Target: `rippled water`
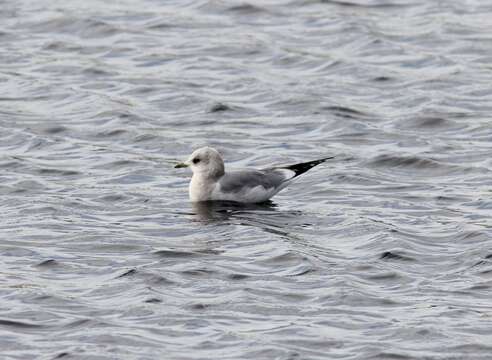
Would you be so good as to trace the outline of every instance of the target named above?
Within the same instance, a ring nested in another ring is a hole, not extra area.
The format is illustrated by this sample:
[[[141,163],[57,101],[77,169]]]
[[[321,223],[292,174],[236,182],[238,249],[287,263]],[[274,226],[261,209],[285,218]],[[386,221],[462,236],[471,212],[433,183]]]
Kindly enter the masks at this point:
[[[0,348],[3,359],[491,359],[492,355],[492,121],[492,4],[487,0],[199,1],[9,1],[0,6],[0,235]],[[274,198],[271,204],[242,207],[219,204],[191,206],[187,192],[189,174],[172,166],[204,143],[221,150],[229,166],[262,166],[291,163],[335,154],[338,160],[318,166]]]

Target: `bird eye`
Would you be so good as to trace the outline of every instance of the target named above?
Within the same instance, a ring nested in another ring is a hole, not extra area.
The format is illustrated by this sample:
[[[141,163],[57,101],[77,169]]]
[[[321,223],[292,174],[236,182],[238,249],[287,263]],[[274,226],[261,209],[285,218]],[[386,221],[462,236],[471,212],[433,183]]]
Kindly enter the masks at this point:
[[[200,162],[200,159],[199,158],[195,158],[191,161],[195,164],[196,164]]]

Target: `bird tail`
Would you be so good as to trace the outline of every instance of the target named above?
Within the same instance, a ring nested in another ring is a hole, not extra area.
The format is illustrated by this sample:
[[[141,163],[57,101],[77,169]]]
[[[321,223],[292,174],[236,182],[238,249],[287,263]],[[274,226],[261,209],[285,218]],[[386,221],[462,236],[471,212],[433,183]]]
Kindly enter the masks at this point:
[[[330,159],[332,159],[336,156],[331,156],[333,157],[322,158],[322,159],[296,164],[284,167],[285,168],[291,170],[295,172],[294,178],[306,172],[312,168]]]

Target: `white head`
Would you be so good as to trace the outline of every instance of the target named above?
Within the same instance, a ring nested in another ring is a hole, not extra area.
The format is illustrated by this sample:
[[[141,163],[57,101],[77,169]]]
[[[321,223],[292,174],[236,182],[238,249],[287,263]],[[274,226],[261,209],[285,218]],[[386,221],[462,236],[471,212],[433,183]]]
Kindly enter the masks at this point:
[[[176,168],[185,167],[190,167],[194,174],[206,177],[217,178],[224,174],[224,164],[221,156],[218,151],[213,148],[209,147],[202,147],[202,148],[195,150],[185,162],[175,166]]]

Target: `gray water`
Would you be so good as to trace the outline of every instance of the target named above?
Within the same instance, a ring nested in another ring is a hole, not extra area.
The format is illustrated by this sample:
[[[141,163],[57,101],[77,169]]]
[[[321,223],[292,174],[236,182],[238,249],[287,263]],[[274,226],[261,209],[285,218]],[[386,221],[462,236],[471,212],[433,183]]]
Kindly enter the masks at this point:
[[[492,359],[492,64],[492,4],[489,0],[197,1],[52,1],[6,0],[0,5],[0,359],[429,359]],[[312,169],[268,204],[242,207],[222,204],[194,206],[188,201],[189,172],[172,166],[204,143],[219,148],[230,167],[288,164],[336,154],[336,159]]]

